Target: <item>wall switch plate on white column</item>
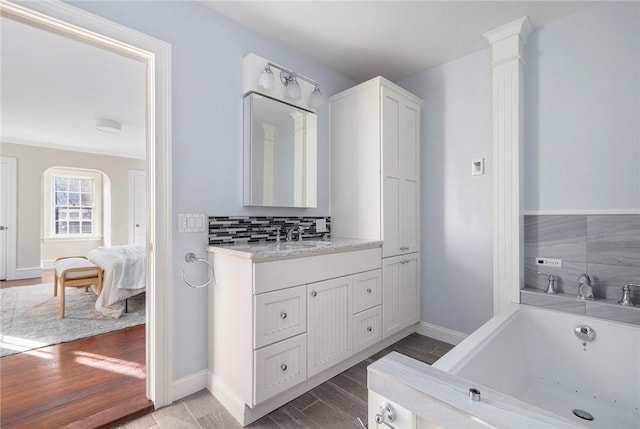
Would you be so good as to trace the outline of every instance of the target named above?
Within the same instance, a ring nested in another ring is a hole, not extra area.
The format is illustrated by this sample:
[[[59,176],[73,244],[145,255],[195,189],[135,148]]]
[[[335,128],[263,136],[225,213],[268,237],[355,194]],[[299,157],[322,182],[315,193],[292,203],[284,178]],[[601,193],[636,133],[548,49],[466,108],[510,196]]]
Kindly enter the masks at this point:
[[[479,175],[483,175],[484,173],[484,158],[479,158],[481,159],[473,160],[472,163],[472,175],[474,176]]]
[[[327,231],[326,224],[326,219],[316,219],[316,224],[315,226],[316,232],[320,233],[325,232]]]
[[[206,232],[205,214],[199,214],[179,213],[178,224],[178,232]]]

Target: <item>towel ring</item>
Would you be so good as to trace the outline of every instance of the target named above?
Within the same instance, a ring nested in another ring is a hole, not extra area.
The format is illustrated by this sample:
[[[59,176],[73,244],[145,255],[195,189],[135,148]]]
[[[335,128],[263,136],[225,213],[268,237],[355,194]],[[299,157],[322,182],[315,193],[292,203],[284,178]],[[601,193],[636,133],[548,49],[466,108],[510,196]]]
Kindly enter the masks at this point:
[[[210,282],[213,276],[213,272],[210,264],[208,260],[201,258],[197,258],[194,253],[188,253],[184,255],[186,263],[203,262],[207,264],[208,272],[208,276],[207,281],[199,285],[194,285],[186,279],[183,269],[180,273],[184,282],[189,286],[195,288],[201,288],[207,286]]]

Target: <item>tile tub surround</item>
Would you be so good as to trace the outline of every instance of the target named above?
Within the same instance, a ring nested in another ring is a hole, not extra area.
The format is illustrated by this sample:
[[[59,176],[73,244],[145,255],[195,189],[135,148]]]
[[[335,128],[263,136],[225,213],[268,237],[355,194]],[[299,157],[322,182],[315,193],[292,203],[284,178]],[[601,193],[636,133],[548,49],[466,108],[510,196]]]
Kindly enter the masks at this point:
[[[593,285],[596,302],[606,306],[583,305],[580,314],[589,314],[589,307],[593,316],[636,323],[636,312],[626,316],[622,315],[629,308],[616,309],[617,303],[622,297],[622,288],[625,283],[640,283],[640,215],[626,214],[624,215],[526,215],[524,220],[525,274],[525,291],[537,292],[546,290],[548,283],[547,276],[537,274],[541,272],[555,276],[559,302],[554,300],[554,296],[521,295],[522,303],[562,309],[573,312],[581,305],[567,302],[566,299],[576,299],[578,288],[577,279],[580,274],[587,273],[593,278]],[[562,259],[562,267],[535,266],[535,257],[542,257]],[[640,289],[632,288],[632,299],[640,307]]]
[[[262,242],[275,242],[277,229],[281,229],[281,239],[284,240],[287,229],[300,224],[304,229],[303,239],[322,239],[325,235],[330,236],[331,228],[331,216],[308,217],[264,216],[209,216],[209,245],[229,245]],[[327,232],[316,232],[316,219],[325,219]]]

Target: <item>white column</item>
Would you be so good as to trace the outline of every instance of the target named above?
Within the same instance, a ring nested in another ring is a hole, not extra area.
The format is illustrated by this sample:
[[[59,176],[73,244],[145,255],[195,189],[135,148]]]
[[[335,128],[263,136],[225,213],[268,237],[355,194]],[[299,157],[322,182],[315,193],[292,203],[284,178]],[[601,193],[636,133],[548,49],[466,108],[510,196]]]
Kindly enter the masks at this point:
[[[523,192],[522,167],[523,145],[523,86],[522,77],[523,73],[522,48],[525,38],[532,29],[527,16],[483,34],[492,48],[493,102],[493,250],[494,314],[505,308],[512,302],[519,303],[519,291],[524,280],[523,245],[523,221],[522,210]]]
[[[305,179],[306,175],[305,170],[306,163],[305,162],[306,158],[305,141],[306,140],[304,115],[298,111],[294,111],[289,114],[293,120],[294,138],[294,154],[293,177],[293,197],[294,207],[305,207]]]
[[[264,141],[263,158],[263,197],[262,201],[263,205],[273,205],[274,181],[274,164],[275,140],[276,126],[268,124],[263,124]]]

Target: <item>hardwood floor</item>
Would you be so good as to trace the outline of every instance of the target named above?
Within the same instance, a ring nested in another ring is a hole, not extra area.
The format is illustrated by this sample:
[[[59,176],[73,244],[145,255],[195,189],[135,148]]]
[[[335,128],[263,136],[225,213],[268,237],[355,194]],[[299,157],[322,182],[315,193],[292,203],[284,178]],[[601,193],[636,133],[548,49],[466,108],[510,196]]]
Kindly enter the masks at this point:
[[[365,424],[367,420],[367,366],[393,350],[430,364],[437,360],[453,347],[449,344],[417,334],[412,334],[306,393],[255,422],[247,427],[255,429],[357,429],[361,427],[357,421],[358,416]],[[122,426],[121,429],[164,429],[187,428],[210,429],[237,429],[242,428],[226,409],[206,390],[202,390],[168,407],[164,407],[150,414]]]
[[[112,427],[119,423],[153,411],[153,404],[145,398],[145,325],[138,326],[0,358],[0,425],[3,429],[14,428],[89,428]]]
[[[53,276],[54,270],[53,269],[49,270],[42,270],[42,277],[33,278],[29,279],[17,280],[0,280],[0,289],[13,287],[20,286],[27,286],[36,285],[53,282]]]

